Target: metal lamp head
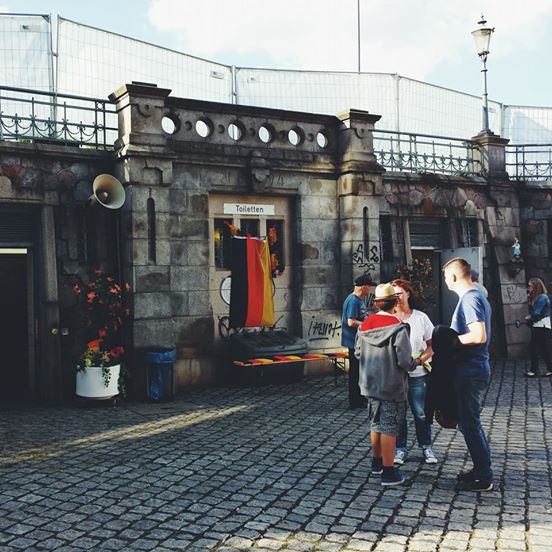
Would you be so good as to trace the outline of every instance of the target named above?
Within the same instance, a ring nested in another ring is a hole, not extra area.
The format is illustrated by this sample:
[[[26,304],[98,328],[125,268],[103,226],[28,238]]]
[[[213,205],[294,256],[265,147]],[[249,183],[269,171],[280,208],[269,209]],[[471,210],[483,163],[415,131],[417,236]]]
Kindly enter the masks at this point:
[[[479,56],[482,57],[487,56],[489,52],[490,38],[495,29],[488,26],[483,14],[478,22],[479,27],[471,33],[474,39],[476,50]]]

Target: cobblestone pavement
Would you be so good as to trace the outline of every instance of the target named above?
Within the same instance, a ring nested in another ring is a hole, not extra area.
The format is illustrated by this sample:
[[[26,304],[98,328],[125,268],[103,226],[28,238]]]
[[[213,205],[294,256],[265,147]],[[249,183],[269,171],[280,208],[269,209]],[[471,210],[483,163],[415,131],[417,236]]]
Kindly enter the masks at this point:
[[[383,491],[378,478],[368,478],[370,455],[365,411],[348,411],[345,385],[334,386],[332,377],[308,379],[299,384],[268,386],[261,394],[251,389],[230,387],[193,390],[169,404],[78,405],[69,407],[0,409],[0,550],[108,551],[112,550],[169,551],[179,550],[402,551],[552,551],[552,507],[551,502],[552,378],[525,379],[523,362],[496,362],[482,417],[491,441],[497,488],[492,494],[456,493],[453,488],[457,472],[469,466],[463,439],[457,431],[434,428],[434,449],[441,462],[433,466],[424,465],[419,450],[412,444],[404,469],[409,483]]]

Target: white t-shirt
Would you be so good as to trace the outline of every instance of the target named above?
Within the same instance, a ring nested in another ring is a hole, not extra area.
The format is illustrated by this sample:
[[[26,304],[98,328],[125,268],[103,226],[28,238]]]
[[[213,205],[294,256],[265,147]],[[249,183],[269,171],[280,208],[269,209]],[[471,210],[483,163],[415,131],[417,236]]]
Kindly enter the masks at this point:
[[[428,316],[423,312],[416,309],[413,309],[411,316],[403,321],[410,326],[410,342],[413,353],[420,351],[424,351],[427,347],[426,341],[431,339],[434,326]],[[417,366],[413,371],[409,372],[409,377],[419,377],[427,374],[427,372],[423,366]]]

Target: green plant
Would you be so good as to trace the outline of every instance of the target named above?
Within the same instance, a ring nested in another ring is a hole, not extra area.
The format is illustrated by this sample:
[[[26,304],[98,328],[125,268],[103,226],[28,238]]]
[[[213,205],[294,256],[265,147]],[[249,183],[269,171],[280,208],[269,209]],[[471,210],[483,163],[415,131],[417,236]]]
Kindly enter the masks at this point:
[[[108,386],[110,379],[110,367],[121,364],[121,370],[119,380],[119,390],[124,397],[126,393],[126,373],[123,362],[125,353],[122,343],[123,338],[122,334],[124,319],[130,315],[130,309],[124,307],[124,293],[130,291],[130,286],[125,284],[124,289],[113,277],[99,269],[95,269],[92,277],[87,284],[78,284],[72,289],[79,299],[83,309],[82,313],[85,332],[87,339],[84,350],[77,360],[76,365],[77,371],[83,371],[88,367],[101,367],[105,386]]]
[[[435,282],[432,262],[428,259],[413,259],[412,264],[398,265],[395,269],[395,273],[397,278],[408,280],[411,284],[417,297],[426,305],[436,306],[436,301],[437,287]]]

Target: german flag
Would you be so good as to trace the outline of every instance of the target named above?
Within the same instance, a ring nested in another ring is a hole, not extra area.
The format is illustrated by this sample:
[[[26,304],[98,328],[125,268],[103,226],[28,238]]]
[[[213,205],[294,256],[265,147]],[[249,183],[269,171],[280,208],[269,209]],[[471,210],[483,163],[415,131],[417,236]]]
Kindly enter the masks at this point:
[[[275,320],[274,305],[272,291],[272,279],[269,246],[267,241],[252,237],[241,237],[233,236],[232,241],[232,262],[230,308],[230,327],[237,328],[268,326],[274,326]]]

